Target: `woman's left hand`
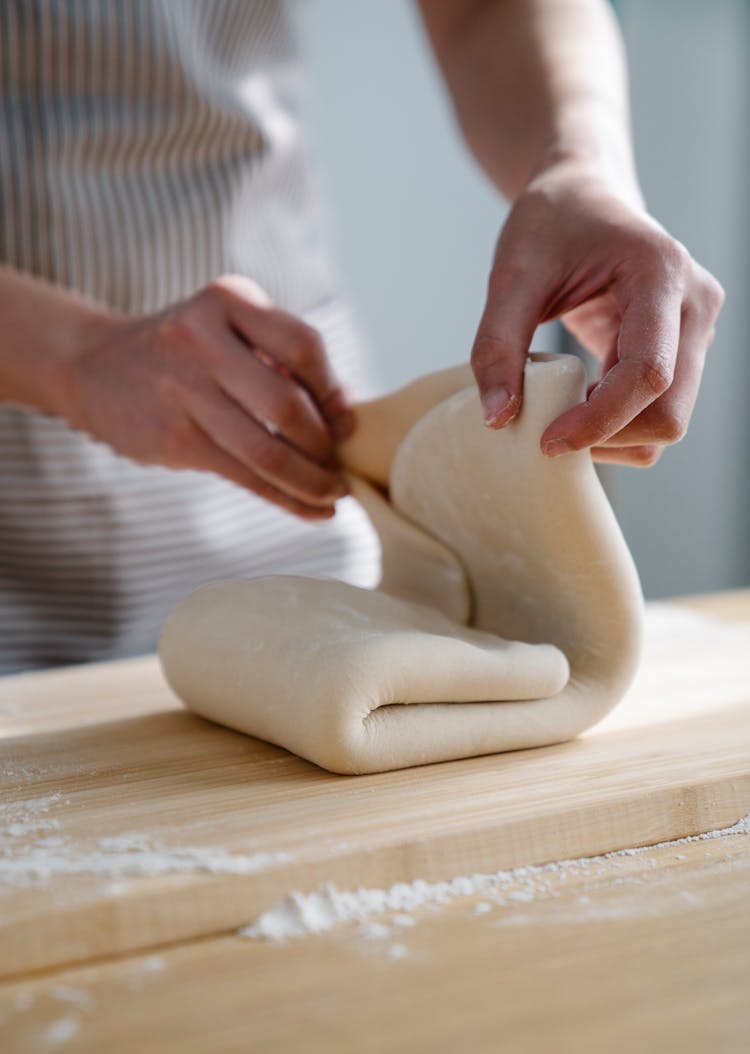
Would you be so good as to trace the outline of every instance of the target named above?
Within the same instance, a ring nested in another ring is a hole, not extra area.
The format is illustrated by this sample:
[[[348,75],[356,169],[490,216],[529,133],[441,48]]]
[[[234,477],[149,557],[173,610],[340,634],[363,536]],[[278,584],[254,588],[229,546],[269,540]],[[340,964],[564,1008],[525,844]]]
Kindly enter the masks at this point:
[[[704,361],[724,298],[720,284],[636,202],[618,194],[598,178],[569,162],[557,164],[534,178],[516,200],[500,236],[490,277],[488,296],[471,355],[488,426],[500,429],[517,415],[521,404],[524,363],[536,325],[558,318],[583,346],[602,362],[600,380],[590,388],[587,400],[552,422],[541,437],[542,452],[550,456],[589,447],[597,460],[644,466],[655,462],[666,446],[684,436],[697,398]]]

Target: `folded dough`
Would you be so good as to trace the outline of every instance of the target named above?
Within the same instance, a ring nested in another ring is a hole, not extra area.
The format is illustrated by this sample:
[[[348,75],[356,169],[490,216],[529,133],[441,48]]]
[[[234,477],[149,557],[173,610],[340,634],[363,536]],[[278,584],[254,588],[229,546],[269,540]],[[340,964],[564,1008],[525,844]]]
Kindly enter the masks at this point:
[[[622,696],[634,674],[640,646],[642,600],[636,570],[586,451],[548,460],[538,448],[545,425],[585,396],[585,377],[579,361],[569,356],[534,356],[527,362],[523,411],[515,422],[497,433],[483,426],[477,393],[465,366],[430,376],[396,394],[360,407],[360,430],[341,453],[353,474],[353,492],[369,513],[382,539],[384,577],[378,592],[334,581],[282,576],[209,585],[181,602],[166,620],[159,653],[168,681],[187,706],[200,715],[283,746],[329,770],[342,773],[374,772],[558,742],[569,739],[600,719]],[[389,500],[363,474],[377,485],[390,484]]]

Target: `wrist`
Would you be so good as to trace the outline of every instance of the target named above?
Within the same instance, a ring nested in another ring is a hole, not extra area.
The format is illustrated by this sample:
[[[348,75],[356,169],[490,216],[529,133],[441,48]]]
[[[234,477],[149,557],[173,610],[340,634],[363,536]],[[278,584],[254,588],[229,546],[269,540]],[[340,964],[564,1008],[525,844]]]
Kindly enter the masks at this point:
[[[594,149],[578,146],[554,144],[542,153],[523,189],[528,190],[543,183],[565,183],[583,188],[588,187],[611,195],[637,211],[646,211],[645,201],[638,180],[632,156],[628,150],[623,148],[618,150]]]
[[[37,409],[44,413],[62,418],[74,427],[79,427],[76,392],[80,376],[92,354],[96,353],[97,348],[105,345],[127,325],[131,324],[133,320],[125,315],[98,305],[86,304],[84,309],[68,319],[54,348],[48,350],[44,356],[42,378],[37,388]]]
[[[84,353],[101,340],[108,338],[116,327],[121,326],[125,317],[103,305],[89,301],[75,293],[50,284],[38,278],[6,268],[0,268],[0,318],[2,322],[2,337],[0,341],[0,402],[12,403],[42,413],[68,418],[71,382],[77,363]]]

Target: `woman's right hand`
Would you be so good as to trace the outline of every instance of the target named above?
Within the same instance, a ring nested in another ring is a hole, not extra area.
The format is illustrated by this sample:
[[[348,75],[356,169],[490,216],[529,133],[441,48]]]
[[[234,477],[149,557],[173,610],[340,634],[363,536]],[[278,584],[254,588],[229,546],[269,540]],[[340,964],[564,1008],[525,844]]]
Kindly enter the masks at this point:
[[[58,412],[72,425],[138,462],[214,472],[305,519],[326,519],[333,515],[335,501],[348,491],[335,455],[335,444],[353,432],[354,417],[328,361],[321,337],[312,327],[274,305],[255,283],[238,275],[218,279],[188,299],[157,314],[136,319],[110,316],[96,329],[96,339],[67,358]]]

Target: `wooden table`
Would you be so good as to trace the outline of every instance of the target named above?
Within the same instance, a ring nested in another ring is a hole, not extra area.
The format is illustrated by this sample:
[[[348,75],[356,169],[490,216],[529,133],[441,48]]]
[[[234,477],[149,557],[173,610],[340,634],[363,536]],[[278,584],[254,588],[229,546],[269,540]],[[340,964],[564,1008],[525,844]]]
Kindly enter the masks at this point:
[[[368,777],[334,777],[273,747],[208,724],[185,713],[170,695],[152,658],[0,680],[0,749],[6,886],[0,886],[0,1040],[1,1050],[130,1051],[631,1051],[744,1052],[750,1049],[750,837],[746,834],[688,841],[509,877],[497,902],[485,894],[376,919],[378,926],[350,924],[275,945],[239,937],[235,931],[295,889],[306,893],[329,879],[342,889],[494,871],[621,850],[729,826],[750,812],[750,591],[694,600],[691,608],[728,621],[688,622],[646,653],[642,673],[630,696],[598,729],[567,745]]]

